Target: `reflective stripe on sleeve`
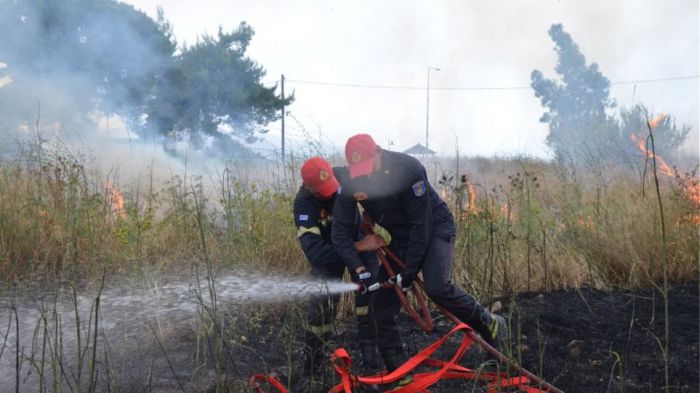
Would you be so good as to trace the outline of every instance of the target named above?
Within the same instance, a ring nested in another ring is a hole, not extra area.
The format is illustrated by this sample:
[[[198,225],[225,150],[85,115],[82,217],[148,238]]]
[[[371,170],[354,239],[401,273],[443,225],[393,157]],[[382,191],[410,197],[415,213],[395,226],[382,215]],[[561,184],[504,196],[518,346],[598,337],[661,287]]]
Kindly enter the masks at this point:
[[[307,233],[312,233],[320,236],[321,235],[321,231],[320,230],[317,226],[309,227],[299,226],[297,232],[297,237],[301,237],[303,235]]]
[[[356,316],[365,316],[369,314],[369,306],[361,306],[359,307],[355,307],[355,312]]]
[[[498,338],[499,330],[499,325],[498,321],[494,318],[491,322],[490,327],[489,325],[489,330],[491,334],[493,339],[497,339]]]

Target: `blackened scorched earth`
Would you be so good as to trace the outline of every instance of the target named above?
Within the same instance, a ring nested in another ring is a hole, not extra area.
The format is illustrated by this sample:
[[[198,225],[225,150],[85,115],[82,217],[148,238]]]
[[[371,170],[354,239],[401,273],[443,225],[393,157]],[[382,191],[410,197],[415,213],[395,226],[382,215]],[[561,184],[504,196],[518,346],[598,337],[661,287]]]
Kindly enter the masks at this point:
[[[664,385],[664,363],[662,349],[664,338],[664,307],[661,292],[656,288],[605,291],[584,288],[576,290],[560,290],[543,293],[525,293],[504,301],[505,307],[503,315],[508,317],[511,326],[509,347],[513,357],[529,370],[565,392],[599,393],[604,392],[661,392]],[[326,386],[310,384],[303,378],[289,378],[302,363],[303,329],[303,303],[294,307],[282,306],[272,312],[257,313],[259,319],[253,323],[236,324],[235,337],[247,337],[245,344],[229,346],[232,361],[225,361],[226,386],[233,391],[245,390],[243,379],[255,373],[278,375],[292,392],[328,391],[328,385],[339,382],[326,361]],[[669,294],[670,338],[670,392],[699,392],[699,307],[698,282],[671,284]],[[403,339],[409,352],[414,354],[439,338],[453,326],[450,322],[436,314],[436,331],[425,333],[403,313],[400,320]],[[350,317],[338,323],[338,333],[328,346],[346,348],[353,358],[353,369],[358,370],[360,361],[355,324]],[[482,384],[465,380],[450,380],[437,383],[429,388],[431,393],[452,392],[486,392]],[[475,369],[490,358],[473,344],[459,364]],[[435,356],[440,359],[448,359],[459,343],[459,337],[455,337]],[[178,347],[191,346],[178,339]],[[166,384],[172,384],[173,377],[163,380]]]
[[[662,293],[654,288],[625,291],[603,291],[587,288],[576,290],[561,290],[544,293],[526,293],[518,295],[503,314],[510,317],[511,339],[509,345],[515,358],[520,358],[527,369],[566,392],[655,392],[664,390],[664,363],[662,349],[664,338],[664,307]],[[669,344],[670,392],[700,392],[698,346],[700,332],[698,282],[671,285],[669,295],[670,340]],[[439,318],[436,332],[422,333],[411,319],[402,314],[402,334],[409,351],[416,352],[437,339],[451,327],[451,323]],[[441,382],[430,388],[431,392],[451,392],[480,391],[479,385],[463,380]],[[355,361],[359,362],[352,323],[347,325],[336,341],[350,350]],[[460,363],[471,368],[477,368],[488,356],[473,346]],[[457,336],[451,346],[438,354],[438,358],[447,359],[457,345]]]

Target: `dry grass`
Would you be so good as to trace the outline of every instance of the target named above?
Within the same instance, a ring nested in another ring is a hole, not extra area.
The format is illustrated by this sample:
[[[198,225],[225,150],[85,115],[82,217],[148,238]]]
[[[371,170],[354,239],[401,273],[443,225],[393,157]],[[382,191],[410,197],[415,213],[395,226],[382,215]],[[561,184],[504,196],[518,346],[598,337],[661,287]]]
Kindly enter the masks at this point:
[[[153,173],[121,182],[115,171],[100,174],[84,157],[55,148],[49,153],[28,145],[16,159],[0,161],[0,281],[8,283],[32,283],[59,278],[71,283],[94,282],[111,275],[146,277],[193,273],[212,289],[217,272],[242,270],[302,275],[309,268],[297,243],[291,211],[297,184],[298,160],[286,167],[272,166],[264,184],[247,178],[244,170],[231,165],[207,179],[183,175],[159,183]],[[431,179],[455,213],[458,230],[453,279],[483,302],[516,292],[593,285],[600,288],[631,287],[660,283],[663,273],[664,249],[660,237],[660,216],[652,177],[635,166],[628,169],[596,163],[589,168],[573,168],[530,159],[457,159],[442,167],[429,165]],[[61,391],[61,386],[72,383],[76,389],[97,387],[99,370],[116,386],[124,383],[111,363],[108,345],[102,365],[97,347],[110,338],[97,338],[99,293],[88,312],[75,309],[74,316],[43,311],[34,331],[30,353],[15,353],[18,379],[20,366],[29,364],[37,372],[39,390]],[[259,331],[261,317],[277,316],[273,308],[229,315],[211,293],[197,298],[198,314],[194,320],[196,343],[195,366],[189,383],[225,392],[226,364],[240,374],[232,348],[249,345],[236,329],[249,323],[253,331]],[[660,187],[665,216],[668,275],[671,281],[696,279],[699,270],[698,207],[686,194],[686,178],[663,178]],[[288,365],[295,363],[295,339],[303,325],[303,312],[285,304],[288,316],[274,336],[284,341]],[[87,321],[83,342],[71,343],[81,355],[75,359],[62,358],[63,348],[61,317]],[[57,372],[65,366],[83,372],[69,378]],[[166,355],[161,339],[167,336],[153,329],[154,341]],[[341,314],[351,314],[350,295],[341,303]],[[244,381],[248,376],[235,375],[234,380]]]
[[[95,278],[105,271],[130,275],[147,269],[156,271],[191,267],[193,262],[202,262],[203,244],[214,267],[252,266],[257,270],[281,271],[301,274],[308,268],[296,242],[291,213],[296,186],[293,180],[280,183],[280,170],[295,173],[295,167],[273,168],[275,183],[264,185],[245,179],[236,168],[226,168],[205,183],[201,178],[174,177],[157,185],[152,176],[121,184],[114,177],[91,170],[83,157],[56,151],[50,154],[28,147],[16,160],[0,162],[0,275],[5,281],[28,280],[38,276],[61,276],[73,279]],[[586,283],[601,287],[631,287],[657,282],[661,277],[658,214],[648,175],[643,181],[641,171],[601,165],[578,171],[554,164],[528,159],[478,159],[460,159],[461,168],[467,168],[467,177],[447,175],[448,171],[431,173],[438,188],[453,209],[459,225],[454,274],[456,281],[484,299],[519,291],[572,287]],[[661,184],[668,224],[669,279],[682,280],[697,277],[698,261],[697,206],[687,198],[681,181],[667,177]],[[123,206],[118,204],[112,189],[121,191]],[[455,167],[455,161],[444,167]]]
[[[658,224],[660,219],[655,195],[651,187],[652,178],[645,179],[631,171],[613,167],[577,174],[568,168],[527,160],[515,160],[509,163],[494,163],[502,168],[481,174],[480,184],[472,187],[458,179],[450,182],[452,211],[462,211],[459,226],[456,266],[465,267],[455,269],[460,282],[486,298],[506,293],[579,286],[585,283],[599,287],[633,287],[661,281],[663,256]],[[678,281],[697,278],[698,260],[698,206],[688,198],[683,181],[667,177],[662,185],[667,222],[671,223],[667,235],[670,253],[670,279]],[[469,188],[476,192],[475,206],[469,206]]]

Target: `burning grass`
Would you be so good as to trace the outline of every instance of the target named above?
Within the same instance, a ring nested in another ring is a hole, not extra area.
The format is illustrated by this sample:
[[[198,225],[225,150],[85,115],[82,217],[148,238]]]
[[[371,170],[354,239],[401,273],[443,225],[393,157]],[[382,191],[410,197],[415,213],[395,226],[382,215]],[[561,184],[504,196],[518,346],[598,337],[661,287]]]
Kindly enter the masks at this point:
[[[658,216],[653,195],[643,195],[639,183],[631,177],[616,178],[614,182],[596,185],[595,179],[579,180],[565,180],[556,176],[556,169],[534,173],[526,170],[514,176],[510,187],[495,192],[514,213],[508,216],[497,202],[491,204],[483,197],[483,212],[465,217],[460,223],[467,237],[460,239],[465,250],[483,263],[475,269],[485,271],[488,277],[494,275],[493,282],[503,284],[499,292],[575,287],[585,282],[600,287],[632,287],[660,280],[661,246],[658,240]],[[670,231],[673,245],[670,249],[673,266],[672,279],[681,280],[694,276],[698,260],[693,255],[698,245],[694,234],[697,227],[685,218],[692,214],[692,203],[673,190],[672,184],[667,184],[669,216],[674,217],[676,223]]]
[[[34,284],[59,277],[73,283],[94,281],[114,273],[121,276],[158,277],[180,271],[215,282],[214,277],[242,270],[304,274],[308,266],[297,244],[290,213],[297,185],[292,181],[267,185],[243,180],[233,168],[227,168],[208,179],[175,176],[165,183],[156,183],[153,175],[121,182],[115,171],[106,176],[92,169],[85,158],[55,150],[51,154],[31,146],[15,159],[0,162],[0,276],[5,283]],[[676,170],[661,180],[660,188],[666,221],[666,252],[659,239],[659,214],[649,172],[643,169],[645,151],[631,170],[603,163],[587,168],[573,168],[554,163],[523,159],[501,160],[472,159],[459,161],[471,171],[431,179],[455,213],[458,231],[453,277],[483,302],[520,292],[575,287],[585,284],[600,288],[647,286],[661,281],[665,251],[670,281],[694,280],[698,273],[697,175],[693,172],[682,174]],[[212,295],[199,298],[194,332],[175,325],[175,334],[163,334],[161,321],[154,321],[153,357],[170,364],[165,347],[180,345],[166,340],[197,341],[196,367],[188,378],[204,386],[223,386],[226,373],[244,381],[232,352],[244,350],[254,353],[246,335],[259,334],[255,341],[265,340],[256,323],[261,317],[276,320],[275,307],[245,315],[245,321],[234,320]],[[304,317],[296,305],[293,322],[281,321],[282,326],[269,326],[271,336],[284,341],[288,364],[294,362],[295,335],[300,332]],[[85,330],[93,341],[76,344],[78,352],[94,351],[73,367],[87,372],[96,362],[96,326]],[[45,328],[57,325],[57,315],[42,314],[42,320],[21,322],[45,327],[34,339],[64,333]],[[96,386],[98,377],[87,374],[73,382]],[[110,361],[106,347],[103,370],[111,381]],[[34,349],[22,361],[36,362],[39,351]],[[92,311],[77,313],[84,320],[93,321]],[[349,296],[341,306],[347,316]],[[65,366],[52,360],[45,367]],[[40,380],[46,373],[42,359]],[[111,337],[98,338],[107,345]],[[295,174],[296,167],[282,169]],[[180,360],[185,363],[192,360],[187,356]],[[52,352],[60,350],[54,342]]]
[[[42,276],[60,276],[77,279],[96,277],[103,272],[140,273],[145,267],[156,270],[190,266],[192,262],[202,262],[202,236],[212,263],[220,268],[247,265],[266,269],[302,273],[307,267],[296,241],[290,212],[296,184],[268,186],[241,180],[230,167],[209,179],[174,177],[164,184],[155,184],[152,177],[121,183],[113,171],[108,177],[90,169],[83,157],[57,153],[41,155],[37,148],[26,150],[17,160],[0,162],[0,275],[8,282]],[[645,285],[660,280],[661,245],[658,240],[658,216],[648,171],[643,171],[644,157],[638,157],[637,168],[629,170],[601,163],[595,168],[576,170],[562,165],[530,160],[461,160],[476,171],[432,179],[457,216],[459,230],[454,273],[458,282],[484,299],[526,290],[574,287],[587,283],[600,287]],[[695,171],[683,174],[672,168],[660,183],[668,224],[669,273],[672,281],[696,277],[698,262],[698,197],[700,185]]]

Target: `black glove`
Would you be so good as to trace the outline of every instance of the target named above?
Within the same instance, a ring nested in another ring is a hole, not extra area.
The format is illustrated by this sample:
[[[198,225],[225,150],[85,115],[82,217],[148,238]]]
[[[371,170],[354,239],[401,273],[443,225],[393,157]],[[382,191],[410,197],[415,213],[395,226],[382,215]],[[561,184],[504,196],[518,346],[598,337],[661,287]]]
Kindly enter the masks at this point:
[[[389,283],[400,286],[403,292],[407,292],[411,287],[416,275],[415,273],[402,272],[388,279]]]
[[[374,275],[368,270],[365,270],[357,274],[358,279],[363,288],[362,293],[372,292],[378,290],[381,286]]]

